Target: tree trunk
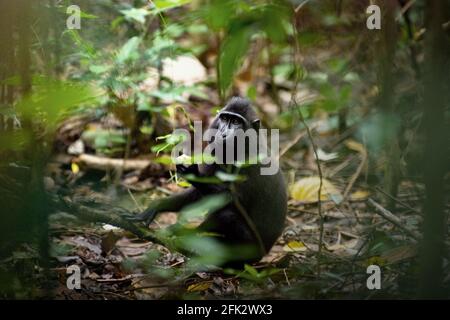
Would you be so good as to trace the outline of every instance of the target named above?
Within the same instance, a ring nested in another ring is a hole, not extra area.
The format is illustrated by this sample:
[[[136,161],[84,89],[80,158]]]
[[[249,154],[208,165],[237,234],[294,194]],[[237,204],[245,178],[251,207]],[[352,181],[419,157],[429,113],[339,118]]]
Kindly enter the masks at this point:
[[[424,96],[423,105],[424,115],[423,122],[426,138],[423,165],[424,182],[426,188],[423,209],[424,213],[423,232],[424,236],[421,249],[420,288],[420,294],[422,298],[434,298],[445,297],[442,286],[443,278],[443,266],[444,242],[447,231],[446,217],[444,210],[445,197],[444,186],[444,177],[448,167],[449,148],[447,143],[450,133],[445,118],[445,108],[449,100],[449,75],[450,65],[449,60],[450,54],[449,41],[443,30],[443,25],[449,18],[450,7],[448,1],[427,1],[427,20],[425,54],[425,59],[427,63],[424,76]]]

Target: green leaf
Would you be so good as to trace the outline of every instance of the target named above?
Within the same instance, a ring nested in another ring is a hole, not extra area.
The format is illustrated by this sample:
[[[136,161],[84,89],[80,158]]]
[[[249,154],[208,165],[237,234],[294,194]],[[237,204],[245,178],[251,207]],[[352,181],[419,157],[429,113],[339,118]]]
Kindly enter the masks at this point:
[[[231,196],[226,193],[222,193],[203,197],[202,199],[194,203],[183,208],[180,214],[180,222],[186,222],[194,218],[203,217],[210,213],[218,210],[226,206],[231,200]]]
[[[275,76],[279,76],[283,78],[284,79],[288,79],[290,75],[294,72],[294,67],[292,63],[283,63],[285,64],[280,64],[275,66],[273,69],[273,73]]]
[[[339,102],[343,105],[347,103],[351,96],[352,90],[352,86],[348,84],[346,84],[340,89],[339,96]]]
[[[166,165],[170,165],[172,164],[172,160],[170,156],[166,155],[162,155],[160,156],[155,159],[154,160],[155,163],[158,163]]]
[[[193,174],[187,174],[182,176],[188,181],[191,182],[195,182],[213,184],[219,184],[223,183],[223,181],[217,177],[213,176],[209,177],[199,177]]]
[[[97,74],[97,75],[102,74],[106,72],[110,69],[110,66],[104,65],[91,65],[89,68],[89,69],[92,73]]]
[[[378,255],[390,250],[396,247],[396,245],[394,241],[389,235],[384,232],[380,231],[375,231],[372,235],[370,240],[368,244],[368,254],[373,255]]]
[[[146,17],[149,13],[149,11],[145,9],[141,8],[130,8],[132,9],[120,10],[120,11],[123,15],[124,13],[125,18],[130,21],[134,21],[133,20],[139,23],[144,24],[146,19]]]
[[[9,151],[17,151],[26,150],[29,143],[33,141],[33,138],[31,132],[19,131],[14,132],[3,132],[0,136],[0,152]]]
[[[152,126],[141,126],[140,128],[140,132],[145,135],[151,135],[154,131],[154,127]]]
[[[327,84],[328,82],[328,74],[327,74],[323,72],[311,72],[309,75],[310,78],[314,81],[319,84]]]
[[[126,139],[123,132],[119,130],[105,130],[99,129],[101,130],[88,130],[83,132],[82,137],[83,140],[93,143],[95,149],[105,151],[105,149],[109,149],[116,148],[122,146],[126,143]]]
[[[246,272],[255,277],[258,277],[258,271],[253,267],[247,264],[245,264],[244,269]]]
[[[242,175],[241,175],[226,173],[222,171],[217,171],[215,175],[216,175],[217,179],[218,177],[221,181],[226,182],[230,182],[245,181],[246,179],[246,177]]]
[[[250,100],[255,101],[257,95],[257,91],[255,86],[253,85],[252,85],[248,88],[247,92],[247,96]]]
[[[145,58],[150,60],[154,60],[156,62],[160,60],[165,55],[167,55],[167,53],[171,54],[175,53],[177,48],[178,48],[177,43],[175,42],[171,39],[157,34],[154,38],[152,42],[152,44],[150,48],[146,50],[145,54]]]
[[[163,89],[161,90],[156,90],[151,92],[150,94],[151,96],[164,101],[175,101],[183,103],[187,102],[185,98],[182,96],[182,92],[179,91],[181,90],[171,89]]]
[[[82,39],[77,30],[73,29],[69,29],[71,30],[67,30],[62,34],[68,33],[69,35],[78,47],[80,47],[85,55],[90,58],[95,58],[97,54],[97,53],[94,47],[88,42]]]
[[[344,81],[352,83],[358,82],[360,79],[358,74],[354,72],[350,72],[346,74],[343,79]]]
[[[172,38],[177,38],[181,36],[185,31],[185,27],[183,25],[175,23],[173,23],[169,25],[164,29],[164,33],[167,37]]]
[[[287,31],[285,26],[290,24],[289,18],[290,19],[288,7],[280,4],[268,4],[262,6],[262,12],[258,16],[258,20],[261,20],[262,28],[267,36],[274,42],[282,43],[286,39],[287,35]]]
[[[169,148],[173,146],[172,145],[167,143],[165,143],[161,144],[155,145],[151,147],[151,151],[157,154],[157,155],[161,152],[167,149],[171,149]]]
[[[188,235],[186,236],[185,235],[178,237],[175,241],[176,247],[188,252],[194,252],[196,257],[192,257],[188,263],[187,268],[192,269],[190,268],[205,270],[204,265],[219,265],[223,263],[229,257],[228,252],[226,247],[211,236]]]
[[[255,268],[249,265],[245,264],[244,269],[243,271],[228,268],[223,271],[228,274],[232,274],[244,279],[254,282],[261,282],[273,275],[280,272],[281,270],[282,269],[274,268],[266,268],[260,271],[260,272]]]
[[[69,255],[75,248],[74,246],[69,244],[63,243],[52,242],[50,246],[50,254],[52,257],[65,256]]]
[[[220,51],[219,60],[219,70],[220,72],[219,87],[223,96],[231,84],[234,76],[240,64],[241,60],[246,53],[250,42],[250,38],[253,33],[253,28],[250,26],[241,26],[232,31],[225,39]]]
[[[230,22],[230,17],[235,17],[236,7],[236,1],[228,0],[210,0],[204,7],[202,12],[205,20],[208,25],[214,31],[218,31],[228,26]]]
[[[182,180],[184,181],[180,181],[176,184],[179,186],[185,188],[191,187],[192,186],[189,182]]]
[[[86,19],[98,19],[98,16],[91,14],[81,11],[80,13],[80,17]]]
[[[135,36],[127,41],[120,50],[115,60],[119,63],[123,63],[127,61],[132,59],[136,59],[138,55],[137,50],[142,41],[142,38]]]
[[[80,17],[86,19],[98,19],[98,16],[80,10]],[[71,14],[69,11],[68,13],[65,7],[60,7],[58,11],[59,11],[64,14],[68,16],[72,15]]]
[[[193,1],[191,0],[154,0],[153,2],[158,12],[162,12],[170,9],[184,5],[189,3]]]
[[[193,34],[204,34],[209,32],[209,31],[208,27],[204,24],[192,24],[187,26],[186,25],[187,32]]]

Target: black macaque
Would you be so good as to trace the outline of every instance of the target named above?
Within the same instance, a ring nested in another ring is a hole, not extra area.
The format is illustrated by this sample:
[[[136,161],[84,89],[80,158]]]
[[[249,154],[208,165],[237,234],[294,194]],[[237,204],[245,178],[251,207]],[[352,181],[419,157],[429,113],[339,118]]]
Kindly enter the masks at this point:
[[[164,211],[178,211],[186,205],[196,202],[206,196],[219,193],[227,193],[232,200],[228,205],[214,212],[210,213],[197,229],[201,233],[215,234],[220,235],[215,239],[234,250],[224,265],[233,265],[259,261],[271,248],[282,232],[284,226],[287,209],[287,195],[285,183],[282,174],[277,167],[274,175],[261,175],[262,163],[239,167],[238,175],[246,177],[244,181],[220,184],[195,182],[191,181],[192,187],[180,193],[153,202],[147,210],[136,216],[135,220],[143,221],[148,224],[152,222],[157,214]],[[245,131],[252,128],[259,132],[260,121],[248,100],[234,96],[218,114],[209,127],[218,130],[216,134],[209,143],[215,143],[220,139],[227,139],[233,136],[238,129]],[[177,165],[177,172],[183,174],[193,174],[199,177],[207,177],[214,176],[220,169],[228,173],[231,166],[237,168],[232,164],[223,165],[214,163],[214,164]],[[240,247],[252,247],[254,250],[239,250]]]

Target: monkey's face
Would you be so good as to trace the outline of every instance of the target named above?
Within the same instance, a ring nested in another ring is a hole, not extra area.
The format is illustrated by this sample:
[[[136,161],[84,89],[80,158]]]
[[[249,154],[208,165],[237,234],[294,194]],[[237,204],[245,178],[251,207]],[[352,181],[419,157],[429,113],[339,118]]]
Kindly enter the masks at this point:
[[[234,136],[238,130],[246,130],[245,119],[241,119],[238,115],[230,113],[221,113],[218,118],[217,131],[216,135],[216,139],[221,140],[226,140]]]

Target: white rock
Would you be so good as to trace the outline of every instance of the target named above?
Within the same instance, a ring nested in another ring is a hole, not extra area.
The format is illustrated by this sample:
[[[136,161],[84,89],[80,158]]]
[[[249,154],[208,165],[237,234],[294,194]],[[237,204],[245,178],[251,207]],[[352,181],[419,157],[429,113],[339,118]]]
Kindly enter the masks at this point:
[[[84,153],[85,151],[85,147],[84,142],[80,139],[77,140],[69,146],[67,150],[68,154],[75,155],[79,155]]]
[[[170,79],[175,83],[188,86],[207,80],[207,74],[206,69],[197,58],[190,56],[179,56],[174,59],[170,58],[163,59],[163,66],[162,75]]]
[[[103,229],[108,231],[111,230],[117,230],[121,228],[119,228],[109,224],[104,224],[102,227]]]

